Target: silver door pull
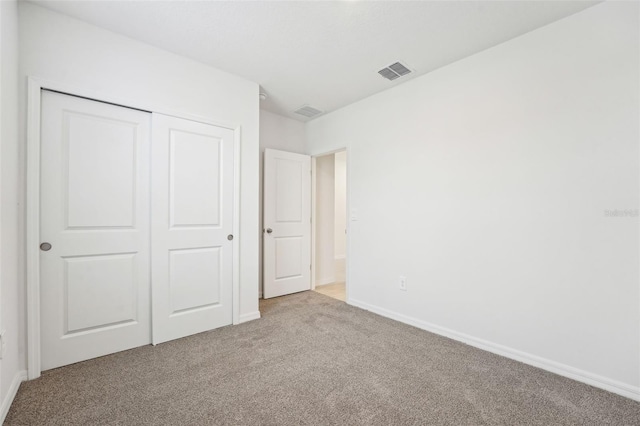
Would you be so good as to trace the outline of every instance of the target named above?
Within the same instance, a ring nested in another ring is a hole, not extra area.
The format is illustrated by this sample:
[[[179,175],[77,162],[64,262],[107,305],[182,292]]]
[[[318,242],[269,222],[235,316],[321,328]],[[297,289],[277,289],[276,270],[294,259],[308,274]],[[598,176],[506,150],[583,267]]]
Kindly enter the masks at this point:
[[[44,242],[40,244],[40,249],[43,251],[49,251],[52,247],[52,245],[51,244],[47,242]]]
[[[230,241],[234,239],[234,238],[233,234],[229,234],[227,237],[228,240]]]
[[[271,234],[273,232],[271,228],[267,228],[266,231],[266,233]]]

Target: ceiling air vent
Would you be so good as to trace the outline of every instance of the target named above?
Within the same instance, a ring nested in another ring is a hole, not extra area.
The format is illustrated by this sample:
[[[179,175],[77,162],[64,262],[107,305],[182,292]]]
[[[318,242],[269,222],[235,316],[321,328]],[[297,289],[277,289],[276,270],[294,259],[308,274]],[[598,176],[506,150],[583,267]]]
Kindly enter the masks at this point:
[[[294,111],[294,113],[307,117],[311,118],[316,116],[323,113],[324,112],[313,107],[306,105],[305,105]]]
[[[411,70],[400,62],[395,63],[384,68],[377,72],[383,77],[391,81],[408,74],[411,73]]]

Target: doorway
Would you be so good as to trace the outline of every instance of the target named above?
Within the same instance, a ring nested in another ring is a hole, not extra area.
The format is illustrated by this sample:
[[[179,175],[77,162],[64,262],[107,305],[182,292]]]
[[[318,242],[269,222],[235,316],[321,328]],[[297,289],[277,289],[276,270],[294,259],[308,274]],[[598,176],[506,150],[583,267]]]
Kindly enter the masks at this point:
[[[346,301],[346,264],[347,242],[347,154],[346,149],[329,154],[315,157],[314,194],[313,212],[314,216],[313,225],[315,238],[313,244],[314,253],[313,260],[313,289],[317,292],[342,301]]]

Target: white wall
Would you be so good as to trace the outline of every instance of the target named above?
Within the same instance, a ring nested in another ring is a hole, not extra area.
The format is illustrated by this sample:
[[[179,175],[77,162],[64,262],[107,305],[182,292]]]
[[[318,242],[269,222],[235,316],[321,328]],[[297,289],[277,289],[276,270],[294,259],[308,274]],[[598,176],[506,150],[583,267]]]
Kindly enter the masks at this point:
[[[260,110],[260,146],[261,156],[264,152],[264,148],[268,148],[303,154],[306,152],[305,139],[305,124],[301,122],[264,110]]]
[[[263,170],[264,162],[263,160],[265,148],[274,149],[302,154],[306,152],[304,123],[260,109],[260,128],[259,132],[260,158],[259,164],[260,170],[259,174],[260,180],[260,202],[259,229],[263,230]],[[262,271],[262,247],[263,235],[261,231],[260,244],[260,257],[259,255],[260,269],[259,279],[260,285],[260,297],[262,297],[262,282],[263,278]]]
[[[240,313],[240,322],[258,317],[258,225],[259,153],[258,144],[259,112],[258,85],[191,60],[150,46],[28,3],[20,2],[20,58],[21,140],[24,146],[26,123],[26,76],[32,76],[106,95],[143,108],[201,117],[226,125],[241,126],[240,215]],[[20,167],[24,169],[24,161],[20,161]]]
[[[315,237],[315,285],[321,285],[332,283],[335,281],[335,246],[334,242],[335,234],[335,156],[332,154],[316,157],[315,225],[316,232]]]
[[[346,171],[347,163],[347,155],[346,151],[341,151],[334,154],[335,166],[334,165],[335,185],[335,189],[334,193],[335,199],[334,209],[335,213],[334,226],[334,246],[335,268],[335,282],[345,282],[345,277],[346,235],[346,230],[347,210],[346,212],[347,200],[346,188],[347,180]]]
[[[1,326],[4,331],[5,354],[0,363],[0,401],[2,405],[0,415],[0,423],[3,419],[16,387],[23,376],[25,364],[24,311],[21,307],[24,303],[23,271],[21,270],[18,257],[22,249],[18,230],[22,225],[18,212],[21,201],[21,194],[18,189],[21,173],[19,166],[18,113],[18,9],[16,1],[0,1],[0,100],[0,155],[1,185],[0,196],[1,200],[0,221],[0,296]]]
[[[637,3],[606,2],[307,123],[307,137],[311,155],[349,146],[350,201],[360,220],[351,223],[350,272],[350,302],[621,393],[639,398],[640,358],[639,232],[638,217],[606,217],[606,210],[639,209],[639,44]],[[398,275],[406,275],[408,291],[398,291]]]
[[[346,151],[341,151],[334,154],[335,162],[335,235],[334,240],[335,250],[334,254],[336,258],[344,258],[346,247],[346,236],[345,232],[346,226],[346,158]]]

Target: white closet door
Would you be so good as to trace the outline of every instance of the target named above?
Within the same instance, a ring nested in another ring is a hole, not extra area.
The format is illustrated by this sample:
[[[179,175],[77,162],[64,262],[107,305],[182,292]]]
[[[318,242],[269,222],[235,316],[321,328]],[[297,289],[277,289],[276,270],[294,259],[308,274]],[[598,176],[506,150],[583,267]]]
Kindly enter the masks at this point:
[[[159,343],[212,329],[232,323],[232,301],[233,207],[234,132],[228,129],[153,113],[152,178],[152,270],[153,292],[153,344]]]
[[[143,345],[150,343],[149,228],[149,145],[150,113],[55,93],[44,91],[42,95],[41,153],[41,243],[41,363],[44,370]]]
[[[266,149],[264,156],[264,228],[263,233],[264,298],[270,298],[311,289],[310,271],[311,259],[311,179],[310,156],[270,149]]]

